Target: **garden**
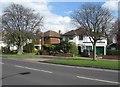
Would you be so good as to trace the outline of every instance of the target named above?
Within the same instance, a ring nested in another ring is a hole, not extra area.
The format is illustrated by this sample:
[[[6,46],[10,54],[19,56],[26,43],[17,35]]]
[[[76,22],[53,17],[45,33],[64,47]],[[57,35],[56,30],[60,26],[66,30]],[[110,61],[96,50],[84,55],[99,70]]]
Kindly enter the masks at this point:
[[[70,57],[74,57],[79,56],[78,51],[78,49],[75,43],[66,41],[61,41],[61,43],[54,45],[49,44],[45,44],[42,46],[42,50],[40,50],[37,48],[35,48],[34,43],[31,43],[27,44],[23,47],[23,51],[24,53],[23,54],[31,53],[35,55],[46,55],[59,56]],[[13,54],[17,54],[17,50],[10,50],[10,47],[6,46],[8,47],[2,47],[2,53],[5,54],[11,54],[12,55]]]
[[[79,56],[78,51],[78,49],[75,43],[66,41],[60,41],[62,42],[56,45],[44,44],[43,46],[43,50],[39,50],[39,54],[42,55],[47,55],[58,56],[71,57]]]

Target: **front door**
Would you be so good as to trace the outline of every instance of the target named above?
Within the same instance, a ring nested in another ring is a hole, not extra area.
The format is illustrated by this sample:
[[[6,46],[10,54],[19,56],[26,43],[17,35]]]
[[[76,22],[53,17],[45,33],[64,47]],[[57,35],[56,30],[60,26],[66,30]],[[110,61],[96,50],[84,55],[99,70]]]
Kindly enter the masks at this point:
[[[78,46],[78,49],[80,55],[81,53],[81,46]]]

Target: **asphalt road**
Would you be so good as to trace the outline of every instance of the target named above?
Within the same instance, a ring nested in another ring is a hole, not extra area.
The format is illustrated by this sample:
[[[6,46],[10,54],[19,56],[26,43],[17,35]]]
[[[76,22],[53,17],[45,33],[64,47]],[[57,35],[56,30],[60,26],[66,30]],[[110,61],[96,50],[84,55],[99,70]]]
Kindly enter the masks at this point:
[[[8,58],[4,58],[3,58],[1,63],[0,61],[0,65],[2,65],[2,78],[1,78],[3,86],[4,85],[117,85],[118,83],[118,71],[113,70],[99,69],[91,68],[79,67],[71,66],[61,65],[51,64],[35,62],[30,62],[19,60]]]

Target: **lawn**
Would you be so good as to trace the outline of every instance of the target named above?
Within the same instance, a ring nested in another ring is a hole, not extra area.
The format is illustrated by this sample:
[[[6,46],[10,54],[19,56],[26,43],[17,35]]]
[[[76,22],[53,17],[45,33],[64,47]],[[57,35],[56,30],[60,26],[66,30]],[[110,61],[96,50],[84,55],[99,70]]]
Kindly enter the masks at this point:
[[[55,63],[59,64],[72,65],[79,66],[92,67],[101,68],[114,69],[119,69],[120,71],[120,66],[117,65],[120,63],[120,60],[119,62],[117,61],[103,60],[99,60],[95,61],[91,60],[84,60],[86,59],[82,60],[84,59],[78,59],[80,60],[76,59],[78,60],[72,59],[63,59],[65,60],[61,59],[63,60],[48,60],[44,62]]]
[[[25,58],[46,58],[44,56],[36,55],[34,54],[36,53],[26,53],[24,54],[2,54],[3,57],[16,58],[22,59]]]

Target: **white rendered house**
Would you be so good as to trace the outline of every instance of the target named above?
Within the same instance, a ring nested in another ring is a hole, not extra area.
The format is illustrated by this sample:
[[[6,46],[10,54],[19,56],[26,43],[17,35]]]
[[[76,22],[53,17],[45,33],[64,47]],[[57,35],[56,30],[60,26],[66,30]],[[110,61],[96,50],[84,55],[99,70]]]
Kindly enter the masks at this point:
[[[1,48],[6,46],[6,45],[1,39],[0,42],[0,51],[1,49]]]
[[[79,29],[75,30],[72,30],[62,35],[62,39],[65,40],[69,40],[67,41],[72,42],[76,43],[76,44],[78,47],[79,53],[83,52],[84,50],[88,50],[89,51],[93,50],[93,46],[88,36],[86,36],[83,30],[84,29]],[[102,38],[102,40],[98,40],[96,44],[96,54],[102,55],[106,55],[107,38],[106,40],[106,38]]]
[[[5,41],[0,40],[0,51],[2,47],[6,47],[7,45],[7,43],[3,42]],[[12,45],[11,43],[10,47],[10,51],[14,51],[17,50],[18,46],[17,48],[17,45]],[[24,43],[24,47],[26,44],[32,43],[32,40],[31,39],[27,39],[26,43]]]

